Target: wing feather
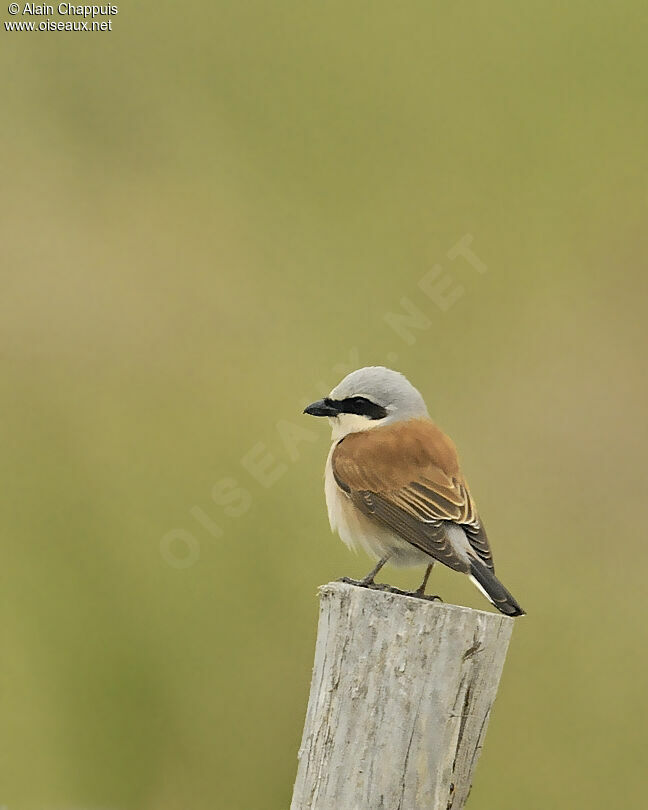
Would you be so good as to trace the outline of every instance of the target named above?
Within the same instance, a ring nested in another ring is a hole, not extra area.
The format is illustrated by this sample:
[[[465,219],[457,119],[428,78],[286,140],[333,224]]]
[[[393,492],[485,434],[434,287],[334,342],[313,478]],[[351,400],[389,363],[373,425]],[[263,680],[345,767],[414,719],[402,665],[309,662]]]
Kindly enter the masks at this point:
[[[339,486],[364,514],[388,527],[416,547],[456,570],[466,570],[466,560],[454,550],[446,535],[446,522],[458,524],[463,530],[474,552],[493,571],[494,567],[487,536],[466,483],[460,471],[456,450],[451,440],[429,420],[411,420],[349,435],[338,443],[332,457],[334,477]]]

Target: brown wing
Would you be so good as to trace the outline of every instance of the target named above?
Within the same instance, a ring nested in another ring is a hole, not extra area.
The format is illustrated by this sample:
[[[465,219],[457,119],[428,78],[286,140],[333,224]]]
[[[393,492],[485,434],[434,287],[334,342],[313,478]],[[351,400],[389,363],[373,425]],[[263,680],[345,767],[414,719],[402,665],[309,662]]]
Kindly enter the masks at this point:
[[[418,548],[456,570],[467,570],[466,561],[455,553],[446,537],[444,520],[461,525],[474,551],[490,569],[494,570],[488,540],[467,486],[460,471],[456,449],[452,441],[433,423],[427,420],[411,420],[358,433],[350,434],[338,443],[332,458],[334,476],[339,486],[363,513],[390,528]]]

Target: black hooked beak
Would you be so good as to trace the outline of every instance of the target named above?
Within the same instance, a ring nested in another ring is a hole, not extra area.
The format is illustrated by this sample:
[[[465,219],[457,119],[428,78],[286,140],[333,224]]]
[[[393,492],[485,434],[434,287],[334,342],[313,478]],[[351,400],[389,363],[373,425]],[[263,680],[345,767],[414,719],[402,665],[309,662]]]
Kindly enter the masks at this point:
[[[327,399],[323,399],[312,403],[304,409],[303,413],[315,416],[321,417],[325,416],[334,417],[339,415],[340,411],[332,401]]]

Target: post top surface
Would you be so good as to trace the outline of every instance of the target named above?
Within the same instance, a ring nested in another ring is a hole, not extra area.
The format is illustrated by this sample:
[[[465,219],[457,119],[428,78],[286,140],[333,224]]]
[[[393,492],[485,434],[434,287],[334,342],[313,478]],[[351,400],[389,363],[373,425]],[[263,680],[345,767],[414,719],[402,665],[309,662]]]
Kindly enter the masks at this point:
[[[333,581],[321,586],[318,590],[321,597],[346,594],[355,598],[362,598],[368,601],[382,601],[391,602],[396,606],[412,609],[423,610],[445,613],[461,613],[482,619],[487,622],[508,623],[514,623],[515,619],[500,613],[481,610],[435,600],[427,599],[393,588],[372,588],[339,581]]]

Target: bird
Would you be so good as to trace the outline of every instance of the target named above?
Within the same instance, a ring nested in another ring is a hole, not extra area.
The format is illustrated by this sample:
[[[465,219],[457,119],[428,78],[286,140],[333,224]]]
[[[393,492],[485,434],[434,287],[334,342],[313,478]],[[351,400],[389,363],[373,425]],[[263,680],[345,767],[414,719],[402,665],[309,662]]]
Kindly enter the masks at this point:
[[[414,594],[423,598],[433,564],[438,562],[467,575],[498,611],[509,616],[523,616],[525,611],[495,575],[493,557],[485,529],[461,469],[455,444],[431,419],[422,395],[401,372],[381,366],[369,366],[351,372],[324,398],[307,405],[303,413],[316,417],[327,417],[332,429],[332,442],[325,468],[325,495],[330,526],[351,549],[363,548],[378,563],[361,581],[345,580],[367,587],[377,587],[374,578],[387,562],[397,566],[426,566],[423,582]]]

